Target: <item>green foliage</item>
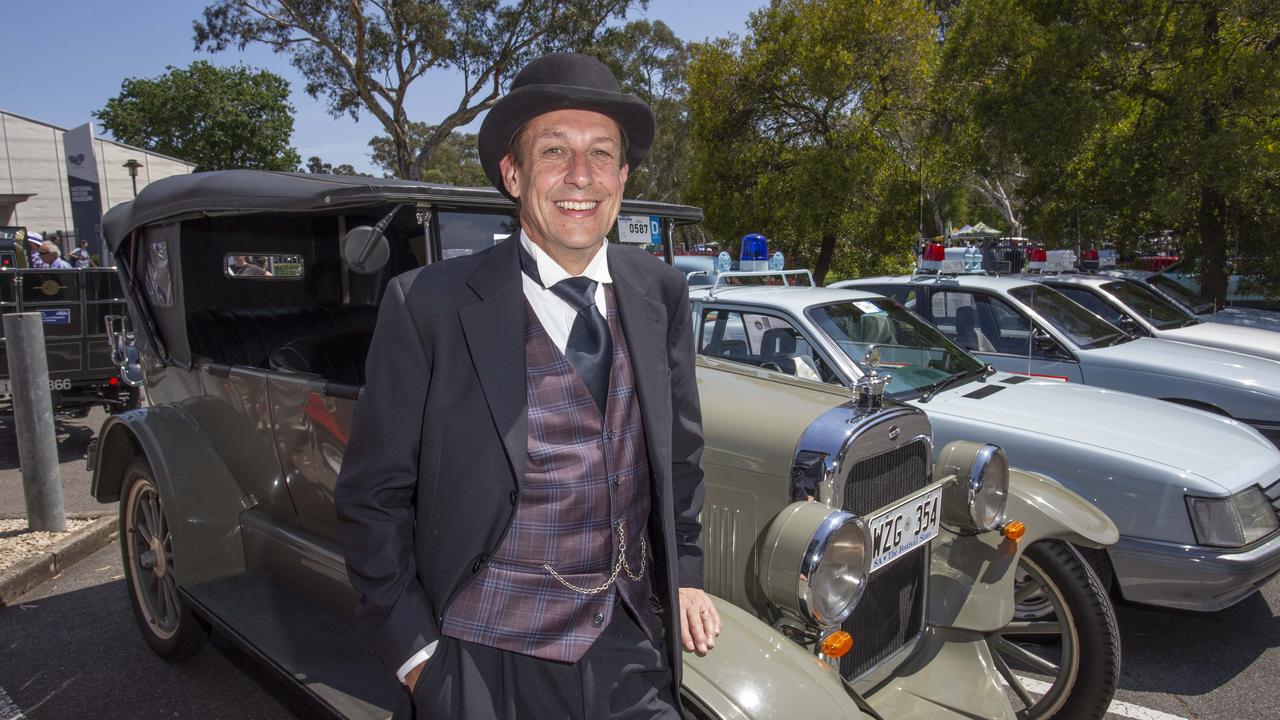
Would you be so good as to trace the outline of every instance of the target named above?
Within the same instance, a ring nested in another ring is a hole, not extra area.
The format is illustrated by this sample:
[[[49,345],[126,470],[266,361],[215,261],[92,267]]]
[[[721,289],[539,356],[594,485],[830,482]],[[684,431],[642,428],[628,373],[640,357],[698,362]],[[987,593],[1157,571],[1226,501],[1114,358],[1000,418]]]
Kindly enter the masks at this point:
[[[1016,155],[1027,171],[1019,190],[1037,236],[1061,242],[1099,239],[1129,247],[1144,233],[1171,228],[1183,237],[1191,254],[1205,258],[1205,289],[1221,297],[1225,289],[1224,262],[1233,254],[1270,259],[1253,265],[1280,276],[1280,245],[1276,244],[1280,161],[1280,4],[1258,0],[1201,1],[1153,0],[1121,3],[1093,0],[1065,4],[1054,0],[972,0],[953,10],[954,25],[947,39],[944,79],[956,89],[971,126],[984,128],[975,157],[980,160]]]
[[[649,155],[644,164],[628,176],[626,197],[666,202],[679,202],[683,200],[691,155],[689,144],[689,120],[686,101],[687,87],[685,76],[689,58],[688,46],[664,23],[659,21],[638,20],[605,31],[593,45],[582,50],[604,61],[619,79],[623,89],[644,99],[654,111],[657,124],[657,132]]]
[[[487,186],[489,182],[479,160],[477,135],[454,130],[438,142],[419,178],[424,181],[463,186]],[[395,146],[390,137],[381,134],[369,141],[372,161],[390,177],[396,174]],[[424,123],[415,122],[409,124],[408,147],[410,153],[416,155],[438,128]]]
[[[222,69],[202,60],[184,69],[168,67],[166,74],[155,78],[131,78],[123,81],[120,94],[108,101],[105,107],[94,114],[117,141],[181,158],[194,164],[197,171],[239,168],[293,171],[301,161],[296,151],[289,145],[293,129],[293,107],[288,103],[289,83],[271,72],[240,66]]]
[[[310,156],[307,161],[304,171],[309,173],[357,176],[365,174],[357,172],[353,166],[349,164],[342,164],[335,166],[330,163],[323,161],[319,156]]]
[[[733,238],[749,232],[763,232],[788,256],[789,264],[812,266],[820,283],[830,269],[841,275],[894,270],[912,256],[919,181],[917,156],[906,136],[918,130],[936,50],[937,17],[917,0],[889,0],[872,4],[857,0],[778,0],[752,16],[749,36],[740,42],[724,39],[694,47],[688,74],[691,133],[694,151],[689,193],[707,212],[707,223],[716,236]]]
[[[195,47],[218,51],[261,43],[286,56],[307,80],[306,91],[315,98],[324,98],[332,115],[357,117],[366,112],[378,119],[391,143],[396,177],[423,178],[432,153],[457,128],[465,126],[496,102],[506,84],[527,61],[545,52],[588,46],[609,18],[621,18],[633,5],[646,6],[645,0],[522,0],[513,3],[496,0],[400,0],[388,3],[371,0],[214,0],[204,10],[202,19],[194,23]],[[411,121],[406,103],[414,82],[431,72],[459,72],[464,84],[456,105],[411,152]]]

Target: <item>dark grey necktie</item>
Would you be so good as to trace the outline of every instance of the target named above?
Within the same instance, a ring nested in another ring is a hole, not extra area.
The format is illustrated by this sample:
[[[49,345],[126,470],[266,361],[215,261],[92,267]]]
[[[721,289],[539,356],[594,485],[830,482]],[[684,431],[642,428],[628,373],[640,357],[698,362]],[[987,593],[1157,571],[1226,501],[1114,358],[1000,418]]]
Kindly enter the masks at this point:
[[[598,282],[585,277],[580,276],[568,278],[557,283],[548,289],[567,303],[577,313],[565,349],[565,357],[575,369],[603,414],[606,408],[612,360],[612,340],[607,321],[596,309],[595,294]],[[545,287],[539,275],[536,262],[521,244],[520,255],[522,271],[541,286]]]

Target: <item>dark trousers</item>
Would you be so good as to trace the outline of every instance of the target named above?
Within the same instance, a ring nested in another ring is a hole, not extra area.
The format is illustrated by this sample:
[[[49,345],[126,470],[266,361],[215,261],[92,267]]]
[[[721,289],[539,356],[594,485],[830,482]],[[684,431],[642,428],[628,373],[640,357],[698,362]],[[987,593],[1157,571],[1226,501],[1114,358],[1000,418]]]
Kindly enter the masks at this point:
[[[544,660],[443,636],[412,693],[412,706],[398,710],[395,718],[422,720],[680,720],[673,701],[672,673],[663,651],[649,639],[625,604],[615,607],[610,624],[580,660],[571,664]]]

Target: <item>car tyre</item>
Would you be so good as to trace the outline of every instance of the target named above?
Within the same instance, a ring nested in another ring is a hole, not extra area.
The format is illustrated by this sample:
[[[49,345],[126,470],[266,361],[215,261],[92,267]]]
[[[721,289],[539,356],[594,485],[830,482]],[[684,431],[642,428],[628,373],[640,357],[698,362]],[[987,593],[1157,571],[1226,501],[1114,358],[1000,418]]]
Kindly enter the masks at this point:
[[[997,668],[1013,694],[1019,720],[1099,719],[1105,716],[1118,684],[1121,654],[1117,621],[1106,588],[1091,567],[1070,544],[1058,541],[1039,541],[1026,549],[1019,560],[1015,585],[1016,615],[1011,623],[987,638]]]
[[[135,617],[146,642],[157,655],[170,662],[180,662],[197,654],[208,643],[208,628],[180,599],[175,576],[172,539],[164,502],[151,469],[145,458],[137,457],[127,467],[122,484],[119,539],[126,586]]]

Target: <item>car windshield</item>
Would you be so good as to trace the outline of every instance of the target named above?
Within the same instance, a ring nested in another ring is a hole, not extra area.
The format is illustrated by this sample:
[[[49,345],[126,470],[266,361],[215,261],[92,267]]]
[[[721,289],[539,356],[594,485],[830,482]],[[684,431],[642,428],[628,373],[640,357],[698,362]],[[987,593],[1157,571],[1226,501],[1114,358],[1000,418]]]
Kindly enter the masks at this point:
[[[1009,291],[1009,295],[1036,311],[1041,317],[1069,339],[1075,345],[1083,349],[1092,349],[1114,345],[1131,339],[1125,332],[1105,321],[1054,289],[1044,285],[1035,284],[1018,287]]]
[[[1214,303],[1208,298],[1164,275],[1154,274],[1145,279],[1146,283],[1174,298],[1197,314],[1211,313],[1214,309]]]
[[[1163,330],[1179,328],[1200,323],[1192,315],[1167,299],[1138,283],[1125,280],[1118,280],[1103,284],[1102,289],[1128,308],[1132,312],[1141,316],[1158,329]]]
[[[812,322],[823,332],[866,374],[871,370],[863,363],[867,349],[873,345],[880,347],[881,357],[879,372],[893,376],[885,391],[897,397],[921,392],[953,376],[973,374],[984,368],[985,364],[956,345],[927,323],[917,317],[894,300],[886,298],[868,298],[827,304],[809,308],[806,313]]]

